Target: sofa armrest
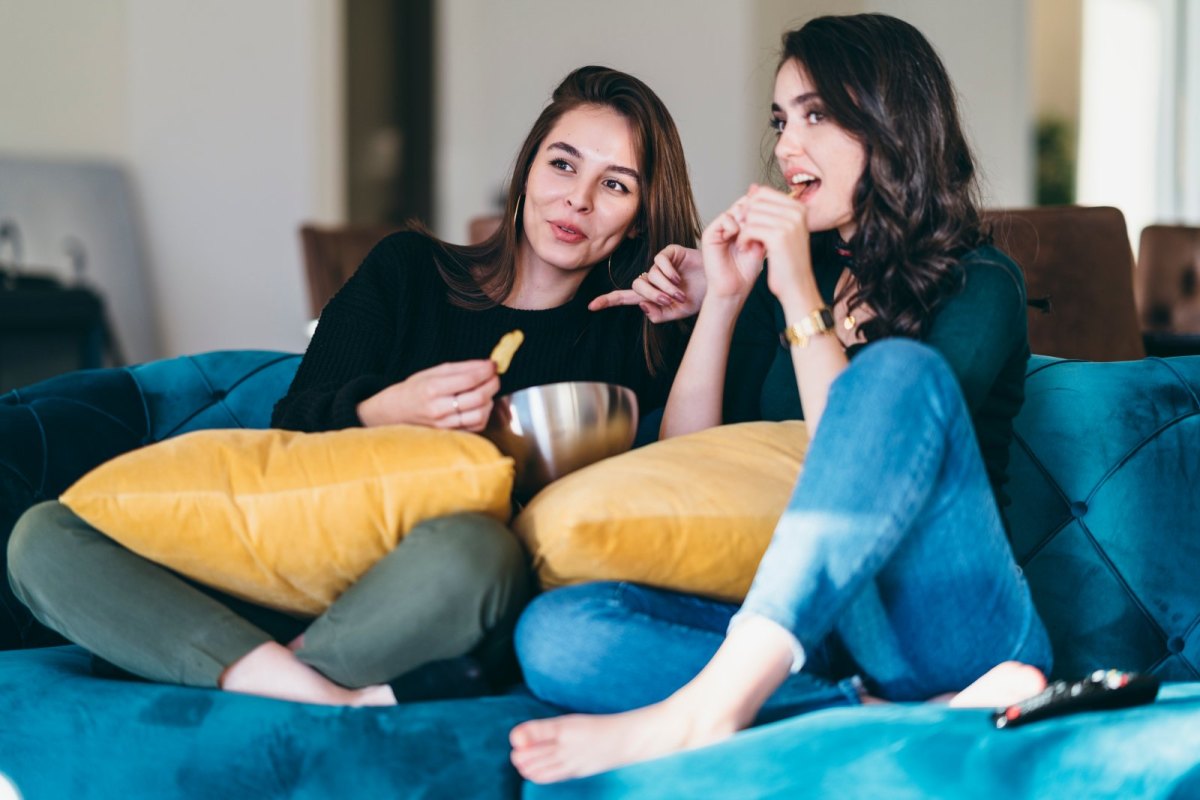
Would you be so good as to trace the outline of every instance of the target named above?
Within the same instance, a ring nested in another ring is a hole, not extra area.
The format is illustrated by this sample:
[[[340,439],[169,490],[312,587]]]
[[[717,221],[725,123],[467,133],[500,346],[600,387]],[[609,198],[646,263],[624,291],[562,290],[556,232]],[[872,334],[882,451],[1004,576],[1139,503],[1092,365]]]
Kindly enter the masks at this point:
[[[92,468],[125,452],[186,432],[209,428],[268,428],[273,405],[287,390],[300,360],[300,355],[265,351],[220,351],[161,360],[133,367],[86,370],[65,374],[0,396],[0,567],[7,567],[7,540],[17,519],[32,504],[55,498]],[[39,632],[11,594],[4,569],[0,575],[0,651],[29,645]]]

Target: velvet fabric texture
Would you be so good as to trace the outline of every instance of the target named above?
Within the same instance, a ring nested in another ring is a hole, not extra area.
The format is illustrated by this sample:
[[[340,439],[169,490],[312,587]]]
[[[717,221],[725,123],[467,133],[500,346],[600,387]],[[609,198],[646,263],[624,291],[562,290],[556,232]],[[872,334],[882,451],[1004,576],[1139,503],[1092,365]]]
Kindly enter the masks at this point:
[[[288,798],[293,800],[368,797],[441,798],[516,798],[521,780],[508,761],[507,730],[522,720],[553,714],[552,709],[524,694],[459,701],[433,702],[381,709],[358,709],[304,705],[209,690],[98,678],[91,674],[87,654],[72,646],[0,654],[0,776],[7,776],[25,799],[150,798],[157,800],[208,798]]]
[[[722,426],[654,443],[594,464],[557,480],[537,494],[512,523],[530,553],[542,587],[551,588],[591,581],[627,581],[734,602],[743,599],[775,527],[788,502],[807,449],[807,434],[804,421],[752,422]]]
[[[1193,797],[1200,788],[1200,585],[1194,577],[1200,543],[1200,356],[1092,364],[1034,357],[1030,363],[1026,405],[1015,423],[1008,490],[1014,501],[1008,513],[1013,542],[1054,645],[1058,673],[1073,677],[1101,666],[1149,671],[1171,681],[1154,706],[1065,717],[1009,731],[989,730],[985,713],[923,705],[824,710],[758,728],[717,746],[555,787],[525,786],[527,797],[834,796]],[[87,675],[85,653],[69,648],[0,653],[0,768],[27,797],[319,796],[516,797],[522,788],[507,762],[507,732],[516,721],[548,713],[548,708],[521,697],[429,704],[382,711],[322,709],[185,688],[110,681]],[[265,426],[272,402],[284,392],[298,358],[275,354],[212,354],[109,373],[78,373],[4,398],[0,405],[0,472],[18,503],[53,495],[111,453],[191,428]]]
[[[262,351],[222,351],[151,362],[133,367],[90,370],[67,374],[0,396],[0,569],[0,575],[6,575],[6,544],[16,519],[29,507],[44,500],[57,498],[67,487],[92,468],[129,450],[189,431],[210,428],[267,428],[274,401],[285,392],[301,359],[299,355]],[[0,650],[60,643],[61,639],[36,623],[12,595],[6,578],[0,581]]]
[[[248,601],[305,616],[318,616],[346,589],[389,552],[417,523],[459,512],[482,512],[504,523],[509,520],[514,472],[512,459],[502,455],[491,442],[476,434],[403,425],[314,433],[274,430],[200,430],[125,454],[92,470],[62,494],[61,501],[95,528],[134,552],[206,585]]]
[[[995,730],[986,710],[953,710],[942,704],[864,706],[824,710],[747,731],[722,744],[565,783],[544,786],[525,784],[524,800],[724,798],[837,798],[841,800],[878,800],[882,798],[1000,798],[1007,800],[1039,800],[1053,798],[1193,800],[1200,788],[1200,683],[1166,685],[1155,704],[1131,709],[1061,717],[1009,730]]]
[[[1015,422],[1015,440],[1010,452],[1010,495],[1015,499],[1008,514],[1013,546],[1053,643],[1056,676],[1078,677],[1100,667],[1152,673],[1166,680],[1200,680],[1200,585],[1195,576],[1200,551],[1200,356],[1100,364],[1035,357],[1029,364],[1025,406]]]

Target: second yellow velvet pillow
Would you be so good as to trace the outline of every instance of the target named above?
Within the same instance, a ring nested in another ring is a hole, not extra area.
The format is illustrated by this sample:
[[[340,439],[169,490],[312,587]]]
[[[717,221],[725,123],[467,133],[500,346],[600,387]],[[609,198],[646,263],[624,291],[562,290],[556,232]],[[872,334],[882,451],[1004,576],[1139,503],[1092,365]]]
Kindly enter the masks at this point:
[[[625,580],[732,601],[742,600],[799,475],[809,439],[803,421],[746,423],[718,427],[655,443],[577,471],[553,483],[536,496],[514,521],[514,527],[532,553],[540,580],[546,588],[596,580]]]
[[[83,476],[60,500],[89,523],[136,553],[207,585],[260,604],[304,615],[317,615],[422,520],[462,511],[477,511],[508,521],[514,464],[480,435],[410,426],[391,426],[313,434],[276,430],[205,430],[173,438],[119,457]]]

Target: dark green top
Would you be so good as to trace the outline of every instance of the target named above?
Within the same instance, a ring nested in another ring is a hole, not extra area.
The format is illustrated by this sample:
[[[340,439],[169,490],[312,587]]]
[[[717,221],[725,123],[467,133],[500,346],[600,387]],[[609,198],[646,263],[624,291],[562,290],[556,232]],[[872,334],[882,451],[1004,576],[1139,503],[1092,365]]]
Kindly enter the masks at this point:
[[[1012,436],[1012,421],[1024,401],[1024,376],[1029,353],[1027,332],[1025,283],[1022,272],[1008,256],[993,246],[984,246],[967,253],[962,260],[963,289],[942,304],[924,341],[942,354],[957,377],[969,409],[992,487],[1002,509],[1009,501],[1001,489],[1007,478],[1008,451]],[[783,309],[769,290],[764,269],[739,318],[733,338],[725,389],[724,412],[725,422],[803,419],[803,411],[789,350],[780,342],[779,333],[785,326]],[[813,266],[819,290],[826,303],[832,305],[836,284],[846,262],[834,255]],[[849,347],[848,354],[852,359],[864,345]]]

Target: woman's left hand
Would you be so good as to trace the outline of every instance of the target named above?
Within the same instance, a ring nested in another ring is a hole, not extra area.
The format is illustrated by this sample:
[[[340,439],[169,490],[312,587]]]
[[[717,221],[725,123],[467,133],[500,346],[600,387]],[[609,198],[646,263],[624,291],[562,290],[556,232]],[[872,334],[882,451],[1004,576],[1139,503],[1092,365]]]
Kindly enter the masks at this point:
[[[810,245],[810,234],[807,224],[807,209],[803,204],[786,194],[766,186],[752,186],[743,209],[742,225],[739,235],[739,244],[758,242],[765,248],[768,265],[768,285],[773,294],[786,306],[791,301],[813,296],[818,292],[813,274]]]

